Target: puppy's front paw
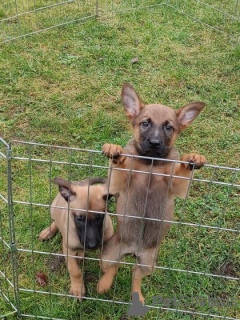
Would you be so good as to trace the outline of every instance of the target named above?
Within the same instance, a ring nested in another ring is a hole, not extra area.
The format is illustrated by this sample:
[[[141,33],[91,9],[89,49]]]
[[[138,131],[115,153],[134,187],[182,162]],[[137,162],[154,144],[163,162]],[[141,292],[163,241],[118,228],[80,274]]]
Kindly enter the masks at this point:
[[[121,146],[114,144],[104,144],[102,148],[102,151],[104,155],[113,160],[113,163],[117,163],[120,164],[124,162],[125,158],[125,156],[121,156],[120,154],[125,153],[125,151]]]
[[[48,227],[44,229],[43,229],[39,235],[39,240],[43,241],[44,240],[48,240],[52,238],[53,236],[53,232],[52,234],[51,229],[52,228]]]
[[[83,296],[85,296],[86,290],[85,292],[85,287],[83,283],[74,283],[76,284],[72,284],[70,288],[70,294],[74,296],[80,301],[81,301]]]
[[[98,281],[97,288],[97,292],[100,294],[102,294],[106,292],[111,288],[112,282],[110,281],[109,280],[104,274],[101,279]]]
[[[190,154],[187,154],[182,156],[181,159],[183,161],[189,162],[186,164],[184,164],[185,166],[188,170],[199,169],[205,165],[207,161],[205,157],[205,156],[193,153]]]

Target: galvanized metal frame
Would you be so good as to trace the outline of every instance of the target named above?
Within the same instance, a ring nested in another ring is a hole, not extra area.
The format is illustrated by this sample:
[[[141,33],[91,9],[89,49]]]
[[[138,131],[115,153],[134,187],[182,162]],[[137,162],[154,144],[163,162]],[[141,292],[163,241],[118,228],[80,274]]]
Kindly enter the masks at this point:
[[[14,32],[9,31],[9,35],[4,35],[0,40],[0,44],[1,44],[45,31],[58,27],[64,26],[72,23],[83,22],[87,19],[92,19],[101,16],[106,16],[110,14],[122,13],[130,11],[154,8],[158,8],[165,6],[185,15],[195,21],[224,34],[232,40],[239,41],[239,34],[234,35],[224,30],[224,24],[240,22],[239,11],[239,0],[235,0],[234,11],[230,13],[226,10],[220,9],[216,5],[208,4],[207,0],[206,1],[198,0],[194,0],[194,5],[201,6],[206,10],[220,14],[223,20],[222,26],[213,25],[208,23],[196,16],[191,15],[186,8],[188,0],[181,1],[173,0],[162,0],[152,5],[148,0],[134,1],[130,1],[131,4],[127,6],[127,1],[122,0],[117,3],[111,0],[109,2],[96,0],[86,2],[79,0],[55,0],[49,4],[38,7],[34,2],[34,7],[28,7],[23,11],[19,11],[19,0],[15,0],[15,13],[1,19],[0,20],[0,30],[2,25],[8,29],[8,22],[17,21]],[[26,23],[33,15],[37,20],[37,26],[40,21],[38,21],[38,14],[43,13],[48,11],[48,16],[49,24],[46,26],[35,27],[35,22],[27,32],[23,30],[22,26],[25,22],[20,19],[26,19]],[[61,13],[61,8],[67,8],[68,4],[72,6],[72,10],[79,12],[79,18],[66,18],[64,15],[64,9]],[[60,17],[62,13],[62,20],[55,22],[54,10],[59,7]],[[2,1],[3,8],[7,6],[7,0]],[[80,17],[83,12],[87,13],[84,17]]]
[[[44,319],[58,319],[56,318],[21,313],[20,292],[33,292],[37,294],[49,295],[49,300],[53,296],[71,297],[71,295],[57,292],[47,291],[38,290],[36,286],[32,289],[21,287],[18,282],[19,275],[18,264],[18,254],[22,253],[37,254],[45,256],[64,256],[64,254],[54,253],[51,248],[48,252],[36,250],[34,248],[28,249],[20,246],[16,243],[16,239],[14,221],[14,205],[28,206],[31,213],[32,207],[37,207],[50,208],[51,202],[49,198],[49,204],[39,203],[33,203],[31,194],[32,190],[31,184],[32,174],[31,163],[48,163],[51,172],[53,164],[67,164],[69,167],[69,180],[71,180],[71,166],[87,167],[89,171],[89,178],[92,174],[91,171],[93,168],[104,169],[108,169],[108,166],[102,165],[95,165],[91,159],[95,155],[100,156],[101,152],[96,150],[86,150],[79,148],[70,148],[20,141],[12,141],[9,145],[0,137],[0,145],[4,146],[6,153],[1,152],[0,157],[6,162],[8,179],[7,198],[0,192],[1,200],[5,202],[8,208],[9,229],[10,239],[4,239],[1,235],[1,223],[0,226],[0,239],[2,243],[11,253],[12,280],[7,277],[2,270],[0,274],[3,279],[14,292],[14,300],[11,299],[8,293],[0,287],[4,298],[12,307],[19,318],[24,317]],[[30,201],[24,201],[14,200],[12,192],[12,161],[24,161],[29,163],[30,197]],[[215,170],[221,169],[232,174],[234,178],[231,183],[220,181],[215,181],[212,175],[212,179],[199,179],[193,177],[189,178],[192,182],[196,181],[199,183],[207,183],[211,186],[213,185],[226,186],[238,190],[240,186],[236,176],[239,175],[240,169],[220,166],[216,166],[207,164],[206,167]],[[208,225],[192,222],[160,220],[159,219],[143,218],[148,220],[168,222],[180,226],[188,226],[199,229],[204,228],[217,231],[217,236],[220,232],[227,232],[235,234],[235,242],[240,233],[239,228],[227,228],[214,225]],[[239,282],[239,277],[193,270],[172,268],[167,266],[156,266],[156,270],[169,270],[169,271],[222,279]],[[159,309],[213,318],[234,320],[239,319],[226,316],[189,310],[178,308],[169,308],[160,306]],[[76,163],[72,161],[72,151],[84,152],[89,155],[89,163]],[[52,159],[52,152],[57,149],[64,150],[69,152],[69,161],[56,161]],[[32,152],[32,147],[45,147],[50,150],[48,159],[36,158]],[[15,156],[12,152],[12,145],[23,145],[29,148],[28,156]],[[84,299],[89,300],[107,302],[128,305],[130,302],[115,299],[115,286],[112,300],[85,296]],[[82,270],[84,274],[84,261],[99,261],[99,258],[88,257],[84,256],[83,260]],[[136,263],[117,260],[120,265],[129,265],[134,266]],[[149,174],[149,178],[156,173],[150,172],[138,171],[141,173]],[[110,216],[116,216],[121,214],[115,213],[109,213]],[[50,195],[52,195],[50,179],[49,176],[50,191]],[[142,217],[137,217],[133,216],[131,218],[142,219]],[[103,214],[102,212],[92,211],[90,212]],[[135,171],[130,168],[130,174]],[[169,161],[174,163],[183,161]],[[32,267],[34,270],[34,262],[32,262]],[[148,306],[152,309],[158,307]],[[32,239],[37,235],[32,234]],[[121,170],[115,169],[111,168],[111,170]],[[145,265],[137,264],[143,266],[147,266]],[[172,175],[169,175],[172,179]],[[186,179],[184,177],[179,178]]]

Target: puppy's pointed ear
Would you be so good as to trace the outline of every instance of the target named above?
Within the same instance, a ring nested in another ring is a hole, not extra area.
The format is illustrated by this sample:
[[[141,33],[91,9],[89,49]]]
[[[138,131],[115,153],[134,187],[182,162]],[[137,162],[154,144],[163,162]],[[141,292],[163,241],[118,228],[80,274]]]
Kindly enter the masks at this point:
[[[180,129],[180,133],[182,131],[186,128],[192,123],[202,110],[205,106],[205,103],[201,102],[193,102],[177,110],[176,111],[177,116]]]
[[[124,106],[127,117],[131,120],[137,116],[142,108],[144,107],[144,105],[137,93],[130,84],[126,83],[124,83],[122,88],[121,99]]]
[[[59,187],[59,191],[61,195],[67,202],[73,200],[76,196],[76,192],[72,189],[72,185],[71,182],[59,177],[55,177],[52,181],[54,183],[58,185]]]

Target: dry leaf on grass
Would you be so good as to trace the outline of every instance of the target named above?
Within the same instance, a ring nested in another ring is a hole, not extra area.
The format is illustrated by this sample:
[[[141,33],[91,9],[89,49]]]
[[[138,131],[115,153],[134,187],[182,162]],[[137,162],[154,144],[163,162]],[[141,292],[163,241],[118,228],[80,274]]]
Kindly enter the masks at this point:
[[[35,278],[37,282],[40,286],[46,286],[48,283],[47,277],[42,271],[38,271],[36,275],[36,278]]]

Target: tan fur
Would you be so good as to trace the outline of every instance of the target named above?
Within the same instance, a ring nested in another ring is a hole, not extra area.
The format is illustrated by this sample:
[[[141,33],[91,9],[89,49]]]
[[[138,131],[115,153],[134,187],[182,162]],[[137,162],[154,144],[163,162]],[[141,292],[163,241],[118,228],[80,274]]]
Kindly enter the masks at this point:
[[[102,293],[107,291],[111,286],[118,267],[118,263],[103,261],[108,260],[119,261],[124,255],[134,253],[137,258],[137,262],[146,266],[136,265],[133,270],[132,291],[139,292],[140,302],[144,303],[144,298],[141,292],[141,281],[143,277],[152,273],[155,265],[159,246],[165,237],[173,220],[174,204],[174,198],[178,197],[185,198],[187,193],[190,181],[177,178],[173,178],[172,175],[190,178],[193,173],[190,169],[189,162],[193,162],[197,167],[201,167],[206,161],[204,156],[193,154],[184,155],[180,159],[189,163],[185,164],[163,161],[166,159],[179,160],[179,156],[174,147],[174,143],[179,133],[191,123],[205,105],[199,102],[191,104],[177,111],[163,105],[158,104],[144,105],[135,91],[130,85],[125,84],[123,88],[122,99],[127,115],[133,125],[133,138],[124,149],[120,146],[106,143],[103,147],[103,153],[110,159],[109,182],[109,192],[117,195],[117,213],[125,215],[117,218],[117,230],[113,237],[105,244],[102,256],[101,267],[104,273],[98,284],[98,292]],[[169,148],[169,152],[162,161],[154,160],[153,166],[151,161],[132,157],[126,157],[119,154],[126,154],[138,156],[142,139],[140,127],[144,121],[150,121],[157,128],[156,132],[152,129],[152,136],[158,133],[158,128],[163,127],[166,122],[174,127],[174,131],[171,135],[171,140],[167,141]],[[171,221],[169,222],[145,220],[147,218]],[[127,216],[134,216],[144,218],[140,219],[132,218]],[[113,170],[117,168],[128,170],[126,171]],[[169,176],[160,176],[155,174],[163,174]],[[145,173],[133,172],[135,171],[144,171]]]
[[[80,299],[85,295],[85,290],[82,273],[79,267],[79,257],[83,258],[84,254],[82,245],[77,234],[74,222],[73,213],[73,209],[91,210],[96,211],[105,212],[106,201],[103,199],[103,195],[106,194],[106,184],[96,185],[81,185],[80,182],[71,182],[71,191],[77,194],[72,201],[68,204],[59,192],[55,198],[51,206],[51,217],[53,221],[50,226],[41,231],[39,238],[41,240],[46,240],[52,238],[59,230],[62,235],[62,244],[63,254],[67,256],[65,258],[71,281],[70,293]],[[103,225],[103,242],[107,241],[113,234],[113,228],[111,218],[106,213]],[[95,214],[93,213],[82,211],[80,211],[80,215],[87,215],[89,219]],[[55,206],[59,207],[63,207],[63,209],[59,208],[55,208]]]

